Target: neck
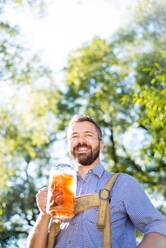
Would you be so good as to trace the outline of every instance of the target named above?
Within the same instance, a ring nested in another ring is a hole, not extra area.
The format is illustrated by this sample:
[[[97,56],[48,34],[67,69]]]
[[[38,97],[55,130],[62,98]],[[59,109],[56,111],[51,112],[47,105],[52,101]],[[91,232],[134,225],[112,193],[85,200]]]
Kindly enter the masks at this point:
[[[91,165],[85,165],[87,166],[79,164],[78,165],[78,171],[82,178],[85,178],[86,175],[90,169],[94,167],[99,163],[99,159],[95,160]]]

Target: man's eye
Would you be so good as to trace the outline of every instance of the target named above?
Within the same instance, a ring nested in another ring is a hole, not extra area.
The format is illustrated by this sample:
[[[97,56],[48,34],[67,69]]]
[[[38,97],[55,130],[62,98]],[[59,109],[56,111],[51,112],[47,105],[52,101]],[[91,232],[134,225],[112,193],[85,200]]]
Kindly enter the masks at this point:
[[[87,134],[86,136],[88,137],[92,137],[92,134]]]
[[[73,139],[77,138],[77,136],[72,136],[71,139]]]

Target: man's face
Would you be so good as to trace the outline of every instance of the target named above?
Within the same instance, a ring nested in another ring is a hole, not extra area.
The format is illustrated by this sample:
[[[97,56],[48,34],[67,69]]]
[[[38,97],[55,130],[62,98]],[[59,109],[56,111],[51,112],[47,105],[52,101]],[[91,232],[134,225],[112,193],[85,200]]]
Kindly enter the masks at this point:
[[[93,123],[86,121],[82,122],[78,122],[74,123],[69,131],[69,136],[68,134],[69,140],[69,147],[70,153],[75,160],[80,164],[86,166],[90,165],[99,158],[99,154],[101,149],[101,141],[99,141],[98,134],[96,128]]]

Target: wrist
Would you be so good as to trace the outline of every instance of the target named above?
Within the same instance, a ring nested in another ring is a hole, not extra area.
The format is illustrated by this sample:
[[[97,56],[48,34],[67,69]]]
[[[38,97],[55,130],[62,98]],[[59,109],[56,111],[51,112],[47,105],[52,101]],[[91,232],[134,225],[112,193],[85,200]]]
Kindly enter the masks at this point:
[[[52,217],[46,212],[41,211],[39,215],[41,218],[50,219]]]

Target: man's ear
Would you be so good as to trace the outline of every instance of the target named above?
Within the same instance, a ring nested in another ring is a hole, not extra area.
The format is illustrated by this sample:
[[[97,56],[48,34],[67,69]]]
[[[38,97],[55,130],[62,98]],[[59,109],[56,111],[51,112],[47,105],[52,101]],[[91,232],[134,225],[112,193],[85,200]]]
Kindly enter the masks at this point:
[[[100,140],[100,152],[102,152],[104,147],[104,141],[102,140]]]

